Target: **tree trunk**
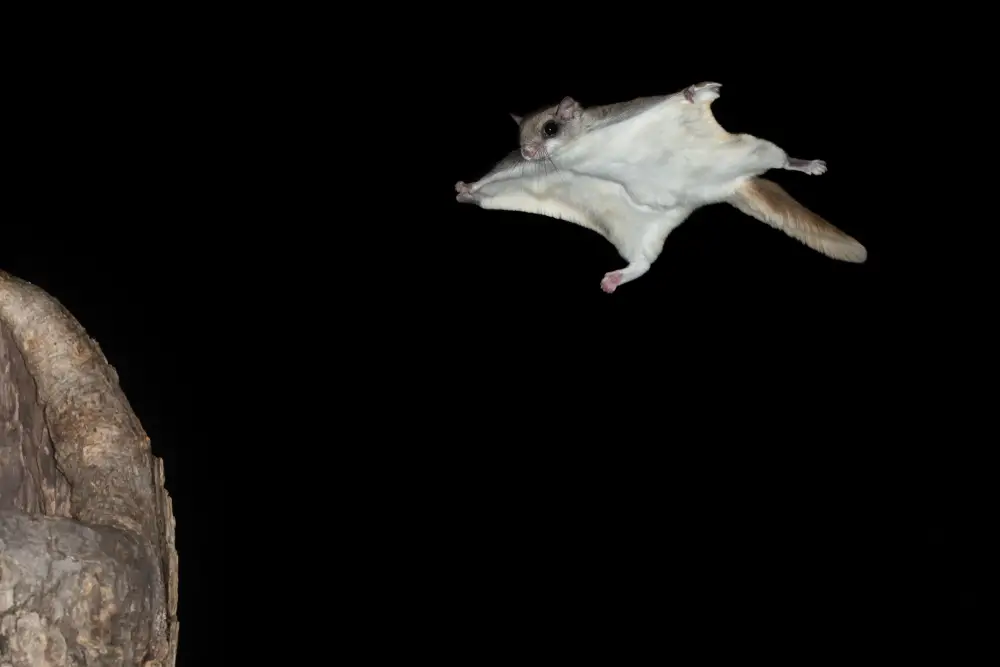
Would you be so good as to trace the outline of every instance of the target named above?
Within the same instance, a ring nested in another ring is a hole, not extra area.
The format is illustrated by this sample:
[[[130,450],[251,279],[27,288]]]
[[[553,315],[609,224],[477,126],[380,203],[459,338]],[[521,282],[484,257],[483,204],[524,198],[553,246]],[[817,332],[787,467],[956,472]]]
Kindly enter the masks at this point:
[[[162,460],[152,456],[149,440],[118,385],[117,374],[77,321],[57,301],[37,287],[0,271],[0,667],[112,666],[174,667],[177,644],[177,558],[171,500],[164,488]]]

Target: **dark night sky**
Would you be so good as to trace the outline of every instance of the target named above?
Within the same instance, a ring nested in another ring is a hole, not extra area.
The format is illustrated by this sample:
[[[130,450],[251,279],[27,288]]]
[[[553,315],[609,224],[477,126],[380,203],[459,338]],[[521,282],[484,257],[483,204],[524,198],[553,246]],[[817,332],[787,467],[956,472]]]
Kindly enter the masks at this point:
[[[810,637],[816,623],[860,636],[882,626],[972,626],[984,608],[982,509],[986,494],[970,465],[981,454],[974,412],[984,407],[982,396],[960,408],[958,373],[975,372],[973,332],[963,343],[942,321],[979,331],[970,321],[983,317],[970,277],[979,269],[966,242],[924,233],[942,209],[930,183],[899,180],[920,162],[884,118],[905,122],[920,83],[896,78],[891,95],[899,107],[891,112],[872,98],[880,65],[835,58],[810,62],[808,77],[761,67],[761,59],[717,57],[627,74],[599,64],[567,73],[551,66],[533,77],[502,67],[503,52],[487,57],[485,45],[466,57],[475,67],[454,69],[455,78],[424,118],[423,151],[447,154],[437,160],[423,199],[427,223],[414,232],[413,285],[406,295],[424,309],[424,334],[408,352],[421,354],[420,377],[454,389],[438,396],[436,416],[463,414],[453,430],[460,438],[465,420],[478,420],[507,444],[441,452],[435,463],[456,455],[478,475],[456,494],[481,511],[451,510],[451,526],[473,522],[463,554],[476,554],[469,576],[496,573],[488,590],[509,605],[528,598],[539,606],[519,628],[543,627],[552,609],[571,610],[573,621],[595,632],[606,604],[622,608],[623,623],[645,628],[652,598],[664,600],[666,618],[686,607],[687,621],[726,609],[744,626],[789,623]],[[781,170],[765,174],[806,205],[863,242],[870,254],[864,266],[835,262],[723,204],[700,209],[668,237],[663,252],[646,275],[608,296],[598,288],[602,274],[627,264],[599,235],[562,221],[521,213],[487,210],[454,202],[454,181],[474,182],[516,144],[516,129],[507,112],[526,113],[570,94],[586,106],[668,92],[705,79],[725,84],[712,110],[724,127],[770,139],[795,156],[826,159],[830,171],[818,178]],[[622,568],[589,586],[579,583],[609,562]],[[926,187],[918,204],[900,197]],[[534,598],[539,580],[550,584],[543,599]],[[451,507],[444,492],[437,508]]]
[[[133,87],[134,71],[107,67],[97,80],[79,63],[50,63],[46,97],[24,102],[24,114],[49,130],[16,174],[23,216],[5,229],[0,266],[56,295],[100,343],[165,465],[176,512],[181,563],[181,665],[218,664],[193,658],[210,655],[234,574],[214,571],[223,542],[213,518],[232,509],[217,460],[226,454],[201,426],[245,414],[215,412],[235,377],[223,374],[212,354],[235,354],[252,345],[247,326],[279,345],[295,288],[315,288],[323,305],[306,310],[338,321],[332,328],[302,324],[307,336],[346,336],[358,344],[344,356],[365,370],[336,385],[367,406],[390,406],[361,430],[324,426],[366,452],[378,448],[368,435],[405,427],[404,445],[385,454],[371,478],[399,473],[406,498],[390,519],[412,557],[408,585],[429,596],[428,571],[438,576],[433,594],[470,641],[491,644],[502,633],[561,633],[571,642],[613,625],[639,632],[665,623],[709,633],[707,618],[733,618],[737,627],[784,623],[829,639],[820,625],[864,635],[900,619],[966,622],[984,609],[976,512],[985,493],[963,473],[977,456],[956,456],[980,434],[937,395],[971,367],[955,330],[936,335],[929,325],[964,311],[968,294],[954,288],[966,256],[959,243],[918,239],[916,220],[941,214],[932,198],[901,213],[899,172],[914,167],[903,138],[873,122],[864,84],[879,73],[842,57],[811,63],[808,78],[759,66],[761,60],[701,57],[623,75],[610,64],[527,76],[504,67],[504,50],[467,34],[404,80],[420,89],[401,93],[418,111],[401,124],[399,92],[368,103],[386,122],[367,126],[414,143],[419,191],[386,190],[389,149],[369,151],[379,207],[349,211],[329,198],[334,185],[315,177],[347,162],[302,163],[296,199],[275,219],[260,209],[257,191],[231,207],[217,201],[224,177],[195,151],[215,149],[215,137],[194,145],[184,130],[202,103],[193,93],[167,94],[147,85]],[[722,126],[772,140],[796,157],[826,159],[830,171],[819,177],[784,171],[765,175],[868,247],[869,261],[861,266],[836,262],[723,204],[699,210],[669,237],[648,274],[607,296],[598,287],[604,273],[626,265],[611,245],[594,233],[559,220],[457,204],[453,184],[477,179],[516,144],[510,112],[523,113],[572,95],[586,106],[669,92],[704,79],[725,84],[713,109]],[[347,224],[375,230],[372,244],[320,240],[330,215],[334,234]],[[218,303],[266,296],[275,298],[232,316]],[[156,66],[174,93],[186,90],[167,61]],[[285,363],[317,380],[294,349]],[[921,87],[901,80],[892,94],[905,99]],[[368,310],[340,324],[351,298]],[[250,275],[253,295],[238,294],[233,279]],[[302,138],[289,123],[278,134]],[[52,99],[74,105],[69,116]]]

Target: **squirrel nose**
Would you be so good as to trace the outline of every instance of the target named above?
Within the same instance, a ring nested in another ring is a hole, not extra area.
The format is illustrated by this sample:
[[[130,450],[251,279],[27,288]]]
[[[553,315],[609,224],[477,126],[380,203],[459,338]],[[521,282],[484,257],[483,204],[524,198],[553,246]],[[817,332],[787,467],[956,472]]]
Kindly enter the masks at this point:
[[[536,146],[527,145],[521,147],[521,153],[524,158],[529,159],[534,158],[538,150]]]

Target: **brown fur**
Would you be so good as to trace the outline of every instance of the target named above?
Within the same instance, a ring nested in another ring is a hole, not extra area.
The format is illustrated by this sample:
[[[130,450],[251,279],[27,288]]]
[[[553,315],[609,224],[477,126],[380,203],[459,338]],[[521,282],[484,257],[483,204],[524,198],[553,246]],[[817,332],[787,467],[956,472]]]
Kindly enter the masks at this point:
[[[837,260],[855,263],[866,262],[867,252],[863,245],[802,205],[777,184],[762,178],[754,178],[746,183],[728,202],[744,213],[782,231],[813,249]]]

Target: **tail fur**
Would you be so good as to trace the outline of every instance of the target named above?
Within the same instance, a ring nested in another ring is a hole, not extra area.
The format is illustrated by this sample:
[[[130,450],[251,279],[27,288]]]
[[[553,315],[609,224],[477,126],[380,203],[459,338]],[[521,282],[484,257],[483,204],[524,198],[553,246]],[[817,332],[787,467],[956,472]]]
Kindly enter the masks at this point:
[[[754,178],[747,182],[730,198],[729,203],[744,213],[782,231],[813,249],[837,260],[862,264],[867,258],[867,251],[863,245],[802,205],[777,184],[763,178]]]

